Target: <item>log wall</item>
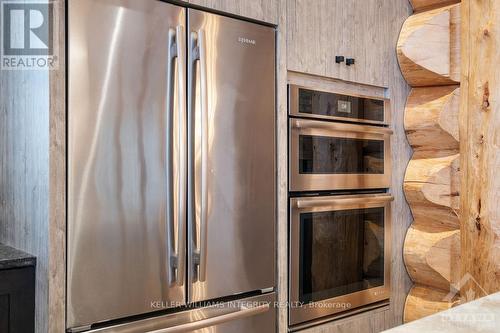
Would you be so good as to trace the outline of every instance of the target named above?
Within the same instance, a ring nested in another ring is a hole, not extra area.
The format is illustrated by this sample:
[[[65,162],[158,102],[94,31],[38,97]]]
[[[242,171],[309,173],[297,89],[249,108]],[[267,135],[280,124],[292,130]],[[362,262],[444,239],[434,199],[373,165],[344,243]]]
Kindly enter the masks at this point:
[[[462,84],[460,119],[460,135],[468,140],[461,141],[461,180],[462,188],[467,189],[461,197],[461,223],[462,273],[466,278],[461,286],[462,294],[468,295],[466,301],[500,291],[500,108],[500,78],[498,67],[500,60],[500,0],[488,0],[476,1],[464,0],[462,11],[463,24],[462,29]]]
[[[414,221],[407,232],[403,253],[407,270],[414,284],[406,299],[404,314],[404,321],[409,322],[449,308],[458,303],[459,296],[447,297],[460,278],[460,231],[458,214],[460,193],[459,169],[459,126],[460,82],[460,4],[452,4],[448,1],[426,0],[412,0],[416,14],[409,17],[403,26],[398,43],[397,52],[402,73],[412,89],[405,108],[405,129],[409,143],[413,149],[413,155],[407,167],[404,183],[404,191],[413,215]]]

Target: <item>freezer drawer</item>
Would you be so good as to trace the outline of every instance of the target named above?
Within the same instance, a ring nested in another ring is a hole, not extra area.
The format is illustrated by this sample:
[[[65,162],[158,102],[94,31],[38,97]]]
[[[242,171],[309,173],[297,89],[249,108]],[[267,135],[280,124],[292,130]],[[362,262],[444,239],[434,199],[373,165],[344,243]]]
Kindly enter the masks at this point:
[[[89,333],[164,333],[194,332],[199,333],[205,332],[216,333],[231,333],[235,332],[244,333],[267,333],[276,332],[276,309],[273,304],[276,300],[276,293],[262,295],[230,302],[216,304],[212,306],[143,320],[90,331]]]

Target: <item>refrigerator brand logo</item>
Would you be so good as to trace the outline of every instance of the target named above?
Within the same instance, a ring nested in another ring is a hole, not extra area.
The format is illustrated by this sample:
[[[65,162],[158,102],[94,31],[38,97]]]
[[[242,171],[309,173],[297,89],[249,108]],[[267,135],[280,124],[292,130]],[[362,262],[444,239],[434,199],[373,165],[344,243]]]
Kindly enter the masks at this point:
[[[247,44],[256,45],[256,41],[254,39],[250,39],[243,37],[239,37],[238,40],[240,43]]]
[[[1,68],[13,70],[46,69],[55,69],[57,62],[56,50],[58,49],[54,39],[57,34],[56,30],[58,23],[55,9],[55,1],[51,0],[0,0],[1,6]]]

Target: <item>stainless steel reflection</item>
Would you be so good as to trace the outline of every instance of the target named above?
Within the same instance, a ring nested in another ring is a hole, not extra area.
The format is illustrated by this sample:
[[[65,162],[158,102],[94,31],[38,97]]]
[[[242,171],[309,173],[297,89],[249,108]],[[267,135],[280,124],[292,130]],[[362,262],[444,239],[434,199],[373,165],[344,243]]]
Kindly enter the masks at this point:
[[[84,330],[95,324],[155,311],[154,302],[161,302],[162,307],[178,307],[189,303],[272,289],[275,284],[275,47],[275,29],[169,4],[163,1],[97,0],[69,0],[69,13],[68,209],[67,327],[71,330]],[[175,330],[217,325],[229,320],[260,313],[264,308],[243,308],[237,313],[222,313],[207,321],[194,318],[197,324],[187,324]],[[261,325],[253,320],[242,326],[246,333]],[[206,311],[187,312],[205,317]],[[239,328],[238,324],[224,323],[228,327]]]
[[[289,153],[290,191],[310,191],[333,190],[358,189],[389,188],[391,183],[391,158],[390,139],[392,132],[390,128],[364,125],[349,124],[303,119],[291,118],[289,121],[290,144]],[[373,140],[382,140],[384,143],[384,155],[383,159],[384,167],[384,174],[379,174],[360,173],[348,174],[314,174],[310,173],[306,174],[300,173],[299,168],[300,151],[299,150],[299,137],[302,135],[309,135],[313,136],[347,138]]]
[[[300,214],[314,212],[321,212],[381,207],[385,207],[384,222],[384,285],[317,302],[296,307],[289,307],[289,324],[293,325],[342,312],[386,299],[390,298],[391,247],[392,227],[391,204],[393,197],[388,194],[364,194],[362,195],[346,195],[318,197],[303,197],[290,199],[290,242],[289,263],[290,267],[289,286],[290,304],[299,304],[299,276],[300,240]],[[348,309],[338,306],[343,304],[350,304]]]
[[[274,286],[275,232],[275,206],[274,81],[274,29],[190,9],[188,13],[189,58],[188,137],[188,206],[188,255],[189,303]]]
[[[270,333],[275,331],[276,315],[276,311],[273,307],[273,304],[276,300],[276,295],[273,293],[267,295],[244,299],[226,303],[220,303],[216,305],[183,312],[138,321],[130,323],[112,326],[107,328],[93,330],[88,333],[169,333],[192,332],[200,333],[204,332],[219,333],[248,332],[257,332]]]
[[[293,116],[297,116],[309,118],[314,118],[320,120],[332,120],[349,121],[359,123],[371,124],[378,125],[389,125],[391,121],[391,105],[389,99],[376,98],[372,96],[363,95],[359,94],[353,94],[352,92],[348,92],[349,96],[372,99],[380,100],[384,102],[384,120],[382,121],[369,120],[356,118],[349,118],[333,116],[327,116],[308,113],[304,113],[300,112],[299,105],[299,89],[313,90],[310,88],[297,85],[289,85],[289,114]],[[346,94],[346,92],[329,90],[323,90],[315,88],[314,87],[313,91],[319,91],[328,93],[341,94]]]
[[[185,244],[185,127],[185,78],[185,49],[183,42],[185,27],[185,9],[157,1],[69,0],[69,40],[68,225],[67,318],[68,328],[152,311],[151,301],[164,301],[179,305],[185,302],[184,270]]]

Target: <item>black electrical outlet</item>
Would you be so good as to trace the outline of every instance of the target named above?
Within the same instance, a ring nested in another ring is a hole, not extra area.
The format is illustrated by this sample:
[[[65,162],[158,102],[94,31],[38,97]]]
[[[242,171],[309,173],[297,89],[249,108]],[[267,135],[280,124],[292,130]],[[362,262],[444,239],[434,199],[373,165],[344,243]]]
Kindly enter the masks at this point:
[[[346,60],[346,64],[347,66],[354,65],[355,63],[355,59],[353,58],[347,58]]]
[[[338,63],[340,63],[344,62],[345,58],[344,56],[336,56],[335,58],[335,62]]]

